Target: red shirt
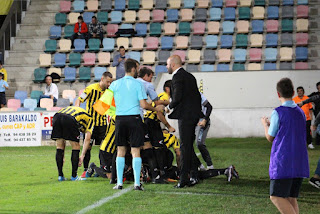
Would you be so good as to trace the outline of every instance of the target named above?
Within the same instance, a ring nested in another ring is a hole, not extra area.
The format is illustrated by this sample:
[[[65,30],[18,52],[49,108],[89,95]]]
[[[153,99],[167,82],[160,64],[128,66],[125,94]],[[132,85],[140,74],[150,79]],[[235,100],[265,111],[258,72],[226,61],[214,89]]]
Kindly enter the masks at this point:
[[[87,33],[88,31],[87,24],[84,22],[82,22],[81,25],[81,29],[80,33]],[[74,31],[76,33],[80,32],[79,31],[79,24],[78,22],[75,24]]]

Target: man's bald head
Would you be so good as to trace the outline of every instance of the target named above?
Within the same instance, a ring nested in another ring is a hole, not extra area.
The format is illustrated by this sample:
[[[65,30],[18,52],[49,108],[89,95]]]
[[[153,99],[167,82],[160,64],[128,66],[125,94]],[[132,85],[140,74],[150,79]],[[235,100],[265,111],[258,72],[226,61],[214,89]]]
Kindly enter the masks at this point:
[[[168,73],[171,74],[177,69],[182,66],[182,61],[180,57],[181,56],[175,55],[173,55],[169,57],[167,61],[167,65]]]

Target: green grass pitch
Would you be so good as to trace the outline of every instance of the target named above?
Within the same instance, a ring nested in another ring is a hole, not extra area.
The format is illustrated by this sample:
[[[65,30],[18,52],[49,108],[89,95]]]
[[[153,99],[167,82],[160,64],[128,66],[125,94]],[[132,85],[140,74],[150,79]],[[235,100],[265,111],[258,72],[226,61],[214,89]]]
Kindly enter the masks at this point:
[[[207,145],[216,168],[221,168],[234,164],[240,175],[240,179],[227,184],[225,175],[202,181],[198,186],[178,190],[173,188],[173,184],[162,185],[144,184],[145,192],[130,191],[88,212],[89,213],[153,213],[184,213],[269,213],[278,213],[270,201],[268,194],[269,188],[268,167],[271,144],[261,138],[229,139],[207,139]],[[31,148],[0,148],[0,213],[75,213],[106,197],[114,195],[117,191],[112,189],[113,185],[109,185],[109,180],[101,178],[91,178],[86,181],[70,182],[72,181],[58,182],[54,147],[35,147]],[[309,184],[306,178],[303,183],[299,200],[300,213],[319,213],[320,207],[320,191]],[[312,176],[320,155],[319,145],[316,150],[309,150],[310,172]],[[71,148],[67,147],[65,154],[64,174],[69,179],[71,175]],[[98,147],[93,147],[91,161],[98,163]],[[124,188],[134,185],[131,183],[125,183]],[[77,173],[81,174],[83,167]]]

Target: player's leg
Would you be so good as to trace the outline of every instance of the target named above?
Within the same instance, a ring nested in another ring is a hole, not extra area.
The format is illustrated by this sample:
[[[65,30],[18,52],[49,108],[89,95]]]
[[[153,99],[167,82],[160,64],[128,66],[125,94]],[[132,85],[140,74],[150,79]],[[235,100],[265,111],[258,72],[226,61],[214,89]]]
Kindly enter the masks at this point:
[[[145,142],[143,147],[142,148],[141,152],[141,156],[145,162],[149,165],[151,176],[152,179],[155,179],[157,175],[157,173],[155,169],[156,167],[156,162],[155,155],[154,155],[152,146],[150,142],[150,141],[146,142]]]
[[[132,162],[132,166],[134,174],[134,185],[136,190],[142,190],[144,189],[139,189],[137,188],[141,188],[140,179],[141,168],[142,164],[142,160],[140,154],[140,147],[133,147],[131,148],[132,158],[133,156]]]
[[[285,198],[274,196],[270,196],[270,199],[272,202],[274,204],[281,214],[296,214],[296,212],[294,208],[290,202],[287,198]]]
[[[63,162],[64,156],[65,144],[65,140],[63,139],[57,139],[56,142],[56,162],[59,176],[58,179],[59,181],[63,181],[65,180],[63,172]]]
[[[126,148],[125,146],[118,146],[117,151],[116,165],[117,179],[117,184],[116,189],[122,189],[123,183],[123,176],[125,164],[125,160]]]
[[[297,200],[297,198],[295,198],[289,197],[288,199],[294,209],[296,213],[297,214],[299,214],[299,208]]]
[[[71,159],[72,167],[72,175],[71,179],[72,181],[81,180],[87,180],[84,178],[78,177],[77,175],[79,160],[80,146],[79,142],[71,141],[70,142],[72,149]]]
[[[203,128],[199,126],[196,127],[196,143],[199,150],[203,158],[207,165],[207,169],[213,169],[213,165],[211,157],[207,149],[205,142],[210,127],[210,123],[204,128]]]

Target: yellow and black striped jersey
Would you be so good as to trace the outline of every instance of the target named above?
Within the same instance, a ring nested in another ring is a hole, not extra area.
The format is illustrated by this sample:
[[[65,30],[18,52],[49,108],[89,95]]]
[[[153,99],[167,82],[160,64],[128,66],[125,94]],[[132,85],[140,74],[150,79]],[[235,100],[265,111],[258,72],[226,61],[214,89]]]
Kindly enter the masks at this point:
[[[100,150],[110,153],[114,153],[116,148],[115,143],[115,120],[116,116],[113,116],[110,121],[107,127],[106,134],[106,135],[100,147]]]
[[[159,120],[157,117],[157,112],[153,111],[148,111],[144,114],[144,118],[148,118],[156,121],[160,121]],[[166,101],[170,99],[167,93],[163,92],[158,95],[159,100],[161,100]],[[155,107],[155,103],[153,102],[152,101],[152,106]]]
[[[164,144],[165,144],[167,148],[173,147],[174,151],[176,149],[180,149],[180,144],[179,140],[175,135],[165,132],[163,132],[164,140]]]
[[[67,107],[66,107],[57,112],[57,113],[69,115],[73,117],[78,122],[80,131],[84,133],[86,132],[90,132],[92,134],[94,126],[94,122],[91,116],[83,109],[79,107],[71,106]]]
[[[101,89],[99,83],[95,83],[88,86],[80,96],[78,99],[81,101],[79,102],[83,102],[87,101],[86,105],[86,109],[87,111],[92,117],[95,122],[95,126],[102,126],[107,125],[107,120],[105,115],[101,115],[96,112],[93,107],[93,106],[97,100],[98,101],[105,91]]]

